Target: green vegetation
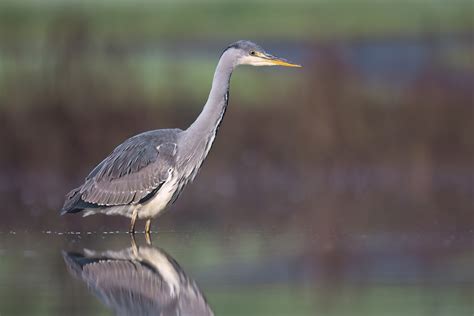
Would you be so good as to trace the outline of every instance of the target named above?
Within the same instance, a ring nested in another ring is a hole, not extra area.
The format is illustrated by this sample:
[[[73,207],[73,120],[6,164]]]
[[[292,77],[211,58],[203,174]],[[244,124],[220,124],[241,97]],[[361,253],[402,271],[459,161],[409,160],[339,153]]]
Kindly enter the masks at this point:
[[[88,81],[105,95],[114,96],[110,103],[119,105],[118,100],[144,98],[142,103],[155,104],[183,102],[200,105],[206,98],[217,58],[223,43],[242,38],[261,39],[271,43],[286,42],[290,48],[292,42],[311,44],[320,41],[351,40],[404,37],[447,36],[454,33],[469,34],[474,28],[472,16],[472,1],[376,1],[372,0],[276,1],[155,1],[143,0],[61,1],[57,0],[35,1],[31,0],[19,1],[7,0],[0,3],[0,108],[6,104],[2,97],[12,100],[12,89],[21,89],[26,83],[42,92],[52,87],[66,91],[77,87]],[[235,74],[233,82],[233,90],[241,103],[261,104],[259,98],[267,100],[270,94],[274,100],[284,99],[286,91],[272,87],[286,85],[291,92],[308,79],[291,71],[281,71],[279,76],[268,76],[260,71],[248,70]],[[471,50],[462,53],[455,51],[443,57],[454,67],[472,67]],[[23,106],[21,98],[15,106]],[[178,95],[175,91],[187,91]],[[55,80],[63,82],[59,86]],[[292,52],[289,57],[298,55]]]
[[[37,40],[65,21],[72,22],[87,21],[96,38],[116,37],[122,40],[135,42],[146,39],[185,39],[190,40],[238,38],[252,36],[279,39],[286,38],[299,39],[350,37],[368,37],[394,35],[410,35],[427,32],[463,32],[472,30],[474,23],[472,17],[472,1],[467,0],[443,1],[436,0],[416,1],[335,0],[305,1],[194,1],[131,1],[14,1],[10,0],[0,2],[0,33],[3,38]]]

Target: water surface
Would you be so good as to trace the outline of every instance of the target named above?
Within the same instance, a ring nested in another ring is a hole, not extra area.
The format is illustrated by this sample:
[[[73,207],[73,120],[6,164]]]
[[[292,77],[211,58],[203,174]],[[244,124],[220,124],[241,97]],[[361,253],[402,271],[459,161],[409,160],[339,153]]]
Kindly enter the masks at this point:
[[[152,234],[152,245],[147,245],[143,234],[137,234],[136,247],[127,233],[114,231],[108,232],[2,232],[0,240],[0,315],[82,315],[149,314],[151,310],[161,311],[166,315],[175,315],[180,307],[185,315],[192,309],[196,315],[318,315],[472,315],[474,311],[474,260],[473,235],[469,233],[454,235],[432,234],[408,234],[348,235],[340,236],[335,241],[323,241],[317,234],[306,231],[283,233],[269,229],[262,231],[164,231]]]

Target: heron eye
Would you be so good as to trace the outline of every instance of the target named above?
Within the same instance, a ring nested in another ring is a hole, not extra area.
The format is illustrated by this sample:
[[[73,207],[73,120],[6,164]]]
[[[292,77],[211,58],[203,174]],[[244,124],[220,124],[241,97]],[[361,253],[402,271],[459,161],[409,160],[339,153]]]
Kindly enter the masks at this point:
[[[255,56],[256,54],[256,52],[254,51],[250,51],[250,55]]]

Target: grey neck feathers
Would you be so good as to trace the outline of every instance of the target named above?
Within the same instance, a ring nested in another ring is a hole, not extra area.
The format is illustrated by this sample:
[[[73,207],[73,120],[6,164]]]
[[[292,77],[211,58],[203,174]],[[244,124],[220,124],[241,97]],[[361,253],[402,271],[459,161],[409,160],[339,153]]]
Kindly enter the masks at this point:
[[[210,93],[207,101],[201,113],[195,121],[186,131],[188,135],[192,137],[194,136],[202,138],[214,137],[223,118],[228,103],[230,79],[235,66],[236,59],[231,50],[224,52],[220,59],[215,72]],[[192,140],[195,142],[198,140],[194,139]]]
[[[187,181],[193,179],[209,151],[215,138],[217,131],[225,113],[228,102],[229,94],[228,94],[231,75],[236,65],[237,56],[235,50],[230,49],[224,52],[220,59],[215,72],[210,93],[207,101],[202,111],[198,117],[188,129],[183,132],[180,139],[181,145],[178,151],[178,163],[185,171]]]

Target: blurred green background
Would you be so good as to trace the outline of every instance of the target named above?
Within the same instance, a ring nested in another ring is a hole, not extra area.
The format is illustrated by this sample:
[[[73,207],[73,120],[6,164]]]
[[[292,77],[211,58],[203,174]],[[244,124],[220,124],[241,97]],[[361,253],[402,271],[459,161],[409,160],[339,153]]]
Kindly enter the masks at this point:
[[[9,298],[9,307],[0,303],[0,315],[28,314],[19,303],[21,294],[11,294],[10,285],[20,274],[13,266],[28,266],[29,257],[19,249],[31,249],[30,237],[13,238],[11,234],[39,234],[36,256],[44,260],[43,269],[58,268],[59,249],[70,244],[58,236],[45,238],[44,232],[124,230],[128,222],[126,218],[98,216],[83,219],[78,216],[57,217],[65,193],[80,184],[90,169],[126,138],[146,130],[168,127],[186,128],[199,113],[209,91],[214,68],[224,47],[238,39],[249,39],[263,46],[267,51],[305,66],[301,69],[239,67],[232,77],[230,106],[215,143],[194,184],[190,185],[167,213],[154,222],[154,230],[176,232],[178,242],[183,231],[208,232],[208,238],[199,238],[187,251],[200,248],[199,255],[177,257],[183,267],[189,267],[219,315],[248,315],[252,312],[238,308],[261,306],[254,314],[311,315],[408,315],[406,299],[412,315],[472,315],[473,281],[472,276],[474,215],[474,2],[423,0],[411,1],[339,0],[305,1],[154,1],[136,0],[66,1],[4,0],[0,2],[0,199],[3,208],[0,226],[0,298]],[[283,258],[282,271],[304,270],[281,279],[282,269],[267,278],[250,278],[269,262]],[[65,305],[45,308],[43,314],[60,314]],[[180,244],[170,237],[164,248],[171,253]],[[221,283],[211,277],[216,266],[224,270]],[[55,283],[61,293],[69,280],[61,269],[62,280]],[[30,301],[42,306],[46,299],[32,292]],[[240,264],[229,265],[234,259],[247,269],[228,272]],[[364,266],[375,272],[370,278],[359,270]],[[278,238],[270,243],[255,230]],[[244,254],[238,258],[231,250],[240,245]],[[231,240],[218,247],[211,241],[222,238]],[[21,285],[32,280],[24,273]],[[50,242],[54,251],[42,251]]]
[[[195,185],[188,188],[173,212],[162,221],[188,220],[217,224],[228,223],[228,216],[249,225],[267,223],[269,217],[278,222],[300,224],[299,220],[309,216],[325,227],[343,219],[364,230],[390,227],[403,230],[433,229],[454,231],[471,229],[473,155],[473,25],[471,1],[360,1],[337,0],[284,2],[246,1],[2,1],[0,5],[0,90],[1,194],[5,197],[4,226],[24,216],[36,218],[34,224],[42,228],[56,218],[54,210],[61,206],[64,193],[80,183],[89,170],[125,138],[146,130],[168,127],[186,128],[198,114],[207,97],[214,69],[221,52],[229,43],[242,38],[257,41],[269,51],[305,65],[301,70],[241,68],[232,77],[230,110],[213,149]],[[322,210],[335,202],[350,205],[351,209],[340,214]],[[415,215],[406,204],[424,206]],[[16,204],[25,206],[22,212],[15,211]],[[369,225],[368,218],[378,219]]]

